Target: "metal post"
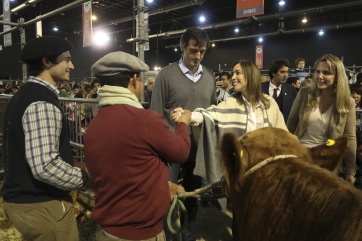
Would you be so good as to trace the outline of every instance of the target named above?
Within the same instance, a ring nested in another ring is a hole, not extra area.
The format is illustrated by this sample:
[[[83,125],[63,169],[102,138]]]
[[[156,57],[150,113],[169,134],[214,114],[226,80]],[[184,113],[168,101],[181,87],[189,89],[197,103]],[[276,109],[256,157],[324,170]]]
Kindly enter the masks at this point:
[[[20,34],[21,50],[22,50],[26,43],[25,32],[24,26],[19,28]],[[26,64],[22,63],[22,70],[23,82],[25,83],[27,80],[28,79],[27,66]],[[24,18],[20,18],[19,21],[18,21],[21,26],[24,22]]]
[[[136,8],[137,12],[137,27],[136,25],[138,35],[136,36],[137,42],[138,52],[138,56],[141,60],[145,62],[145,52],[144,54],[145,48],[145,43],[148,42],[148,37],[146,40],[145,31],[145,27],[144,14],[147,9],[144,5],[144,0],[137,0],[138,4]],[[144,75],[142,71],[140,74],[140,78],[143,80]]]
[[[137,40],[138,52],[138,57],[142,60],[144,61],[144,46],[146,41],[145,38],[145,33],[144,14],[145,10],[146,10],[144,6],[144,0],[138,0],[137,13],[138,22],[137,20],[137,26],[136,26],[138,31],[137,32],[138,36],[136,37],[138,41]]]

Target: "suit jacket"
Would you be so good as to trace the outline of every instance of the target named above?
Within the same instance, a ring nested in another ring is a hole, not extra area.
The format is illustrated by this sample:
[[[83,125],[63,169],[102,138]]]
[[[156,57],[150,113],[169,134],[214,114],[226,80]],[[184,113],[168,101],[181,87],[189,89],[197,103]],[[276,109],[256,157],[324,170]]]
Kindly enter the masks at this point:
[[[284,119],[285,123],[287,122],[294,100],[296,97],[298,92],[297,91],[291,84],[282,84],[281,87],[281,91],[280,93],[282,102],[282,106],[280,107],[280,111],[282,112]],[[263,83],[262,84],[262,89],[263,93],[269,95],[269,88],[270,82],[265,82]]]
[[[354,175],[355,171],[356,151],[356,123],[355,102],[353,98],[350,98],[350,113],[340,115],[334,107],[330,120],[328,128],[328,139],[335,139],[345,134],[348,138],[348,144],[346,152],[344,156],[344,168],[343,165],[343,161],[339,164],[338,168],[340,172],[346,175]],[[303,135],[306,130],[309,123],[309,117],[312,111],[312,108],[307,108],[307,102],[308,94],[311,93],[311,89],[307,87],[301,88],[294,102],[287,124],[288,130],[296,135],[300,139]]]

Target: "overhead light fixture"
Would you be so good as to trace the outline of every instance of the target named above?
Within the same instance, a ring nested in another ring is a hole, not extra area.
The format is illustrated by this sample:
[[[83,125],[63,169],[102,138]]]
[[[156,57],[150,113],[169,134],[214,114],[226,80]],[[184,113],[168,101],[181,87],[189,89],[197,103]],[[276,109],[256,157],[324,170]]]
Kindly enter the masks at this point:
[[[154,1],[152,0],[147,0],[148,3],[152,3]]]
[[[91,19],[93,20],[91,21],[96,21],[97,20],[97,16],[96,15],[92,15]]]
[[[107,44],[108,43],[110,39],[109,35],[104,32],[98,32],[94,34],[94,43],[99,46],[103,46]]]
[[[199,17],[199,21],[202,23],[205,22],[206,18],[202,15]]]
[[[324,35],[324,31],[322,30],[320,30],[318,34],[321,36]]]
[[[234,30],[235,33],[238,33],[239,32],[239,28],[237,26]]]
[[[53,28],[53,31],[58,31],[59,30],[55,25]]]
[[[156,71],[160,70],[162,68],[158,66],[155,66],[154,69]]]
[[[263,38],[261,37],[259,37],[258,42],[261,43],[263,42]]]
[[[286,2],[282,0],[280,2],[279,0],[279,5],[282,6],[284,6]]]
[[[175,47],[174,50],[176,53],[178,51],[177,47]]]
[[[304,17],[302,21],[302,23],[307,23],[308,21],[306,17]]]
[[[216,46],[215,43],[211,43],[213,44],[210,46],[215,47]]]

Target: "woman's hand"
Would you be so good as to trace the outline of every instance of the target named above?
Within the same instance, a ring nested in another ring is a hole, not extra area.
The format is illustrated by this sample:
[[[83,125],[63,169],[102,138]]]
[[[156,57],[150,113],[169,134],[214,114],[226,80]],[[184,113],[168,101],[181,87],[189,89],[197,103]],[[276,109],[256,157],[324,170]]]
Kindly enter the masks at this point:
[[[184,111],[181,107],[178,107],[171,111],[170,116],[171,120],[175,123],[178,123],[178,121]]]

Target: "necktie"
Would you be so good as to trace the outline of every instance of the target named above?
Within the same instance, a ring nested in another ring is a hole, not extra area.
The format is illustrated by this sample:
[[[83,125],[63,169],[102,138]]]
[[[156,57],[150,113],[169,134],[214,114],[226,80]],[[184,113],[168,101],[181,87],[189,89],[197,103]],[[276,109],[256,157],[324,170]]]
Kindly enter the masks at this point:
[[[272,98],[273,97],[275,100],[278,96],[277,91],[278,93],[278,88],[274,88],[273,92],[274,90]]]

